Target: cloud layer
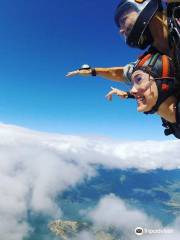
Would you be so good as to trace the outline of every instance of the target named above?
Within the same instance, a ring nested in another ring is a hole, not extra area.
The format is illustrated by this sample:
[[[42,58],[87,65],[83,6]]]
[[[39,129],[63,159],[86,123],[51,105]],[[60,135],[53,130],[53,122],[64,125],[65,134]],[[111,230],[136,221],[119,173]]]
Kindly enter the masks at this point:
[[[164,228],[161,223],[157,220],[149,216],[144,212],[131,206],[127,205],[124,201],[117,197],[113,194],[103,197],[95,208],[88,213],[87,214],[89,218],[93,221],[94,225],[100,228],[108,229],[109,227],[113,227],[119,231],[121,231],[122,235],[121,240],[134,240],[140,238],[140,236],[136,236],[135,231],[136,228],[139,227],[143,228],[144,230],[147,229],[141,237],[144,240],[176,240],[180,238],[180,217],[177,218],[175,222],[171,225],[167,226]]]
[[[107,168],[119,168],[123,169],[136,168],[142,171],[153,170],[158,168],[167,169],[173,169],[180,168],[180,159],[179,157],[180,141],[148,142],[121,142],[104,139],[94,139],[86,137],[42,133],[33,131],[15,126],[0,124],[0,218],[4,220],[0,222],[0,239],[16,240],[20,240],[27,235],[30,228],[27,223],[27,211],[30,210],[34,212],[52,216],[56,218],[62,215],[60,207],[55,201],[58,194],[70,187],[91,177],[95,176],[96,172],[96,166],[101,165]],[[137,217],[142,217],[137,213]]]

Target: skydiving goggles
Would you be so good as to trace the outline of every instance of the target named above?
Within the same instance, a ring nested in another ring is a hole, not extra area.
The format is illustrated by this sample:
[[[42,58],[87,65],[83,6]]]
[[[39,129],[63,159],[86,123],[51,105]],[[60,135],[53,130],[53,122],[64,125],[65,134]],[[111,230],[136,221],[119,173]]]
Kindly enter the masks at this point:
[[[133,73],[132,74],[139,70],[135,75],[132,80],[133,86],[137,91],[141,91],[144,92],[149,88],[150,88],[153,82],[154,81],[159,82],[158,80],[162,81],[163,79],[163,83],[161,85],[161,89],[164,91],[168,91],[168,82],[174,78],[172,77],[170,71],[170,67],[168,57],[164,55],[160,56],[158,53],[152,56],[151,52],[144,57],[144,55],[137,63],[134,67]]]
[[[121,1],[121,2],[117,8],[116,10],[115,17],[115,21],[118,27],[121,28],[122,28],[124,23],[125,23],[126,18],[133,12],[135,12],[137,16],[136,20],[143,9],[144,9],[148,2],[149,1],[144,1],[144,3],[140,4],[133,0],[129,0],[127,1]]]
[[[151,73],[148,73],[142,70],[142,71],[137,72],[137,74],[133,77],[132,82],[134,88],[139,92],[144,92],[151,87],[152,83],[155,79],[149,74]]]
[[[129,35],[131,32],[138,17],[137,13],[135,12],[131,9],[127,10],[119,19],[119,31],[122,36],[126,39]]]

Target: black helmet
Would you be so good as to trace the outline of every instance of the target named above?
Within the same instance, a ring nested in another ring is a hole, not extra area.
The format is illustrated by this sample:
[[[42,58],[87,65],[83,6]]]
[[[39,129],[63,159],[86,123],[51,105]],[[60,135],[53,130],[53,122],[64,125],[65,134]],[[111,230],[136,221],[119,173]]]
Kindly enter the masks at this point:
[[[153,40],[150,31],[148,27],[149,22],[158,10],[162,10],[162,5],[160,0],[121,0],[120,4],[117,7],[115,13],[115,21],[118,27],[120,28],[121,26],[121,22],[125,13],[132,10],[136,12],[137,13],[137,17],[126,37],[126,43],[130,46],[136,48],[144,49],[149,45],[151,44]]]

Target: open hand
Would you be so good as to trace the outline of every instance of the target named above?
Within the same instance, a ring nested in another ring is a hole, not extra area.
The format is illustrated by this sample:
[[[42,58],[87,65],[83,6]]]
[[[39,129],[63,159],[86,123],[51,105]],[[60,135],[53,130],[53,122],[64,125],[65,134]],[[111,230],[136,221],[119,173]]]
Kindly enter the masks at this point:
[[[72,77],[77,75],[84,76],[88,76],[92,74],[92,69],[80,69],[70,72],[69,71],[66,75],[66,77]]]

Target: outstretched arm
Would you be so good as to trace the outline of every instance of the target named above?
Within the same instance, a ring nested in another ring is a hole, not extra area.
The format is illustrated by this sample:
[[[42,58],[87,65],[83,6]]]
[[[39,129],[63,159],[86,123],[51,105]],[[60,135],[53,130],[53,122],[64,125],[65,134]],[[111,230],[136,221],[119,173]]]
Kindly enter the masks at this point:
[[[79,75],[84,76],[88,76],[93,74],[91,73],[95,73],[93,75],[99,76],[107,79],[119,82],[123,82],[125,81],[124,72],[124,67],[112,67],[110,68],[98,68],[80,69],[70,72],[65,76],[70,77],[71,77]],[[95,72],[92,72],[93,71]]]
[[[113,67],[109,68],[97,68],[95,69],[97,73],[97,75],[102,77],[108,79],[119,82],[121,82],[125,81],[124,78],[124,67]]]

